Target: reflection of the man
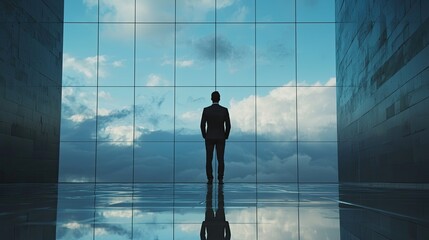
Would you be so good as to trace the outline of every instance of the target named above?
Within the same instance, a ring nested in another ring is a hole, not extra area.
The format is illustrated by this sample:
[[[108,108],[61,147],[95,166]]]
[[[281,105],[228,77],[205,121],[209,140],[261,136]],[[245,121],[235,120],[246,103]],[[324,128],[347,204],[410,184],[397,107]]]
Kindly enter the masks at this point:
[[[212,202],[213,198],[212,197],[213,185],[209,184],[207,185],[206,204],[205,219],[202,223],[200,234],[201,240],[230,240],[231,236],[230,229],[228,221],[226,221],[224,207],[224,202],[223,185],[218,185],[218,207],[215,214],[213,209]]]

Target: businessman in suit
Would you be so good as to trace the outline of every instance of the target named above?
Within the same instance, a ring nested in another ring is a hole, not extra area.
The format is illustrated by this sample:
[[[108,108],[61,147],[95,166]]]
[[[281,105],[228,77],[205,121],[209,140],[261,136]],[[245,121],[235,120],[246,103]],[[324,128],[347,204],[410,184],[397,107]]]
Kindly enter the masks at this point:
[[[205,108],[204,109],[202,114],[200,126],[202,135],[205,140],[206,154],[206,173],[208,181],[207,184],[212,184],[213,180],[213,171],[212,167],[213,153],[215,146],[216,148],[216,154],[218,162],[218,178],[219,184],[223,184],[224,170],[224,160],[225,140],[228,139],[231,127],[228,109],[218,104],[220,100],[220,95],[218,91],[214,91],[211,95],[212,105]]]

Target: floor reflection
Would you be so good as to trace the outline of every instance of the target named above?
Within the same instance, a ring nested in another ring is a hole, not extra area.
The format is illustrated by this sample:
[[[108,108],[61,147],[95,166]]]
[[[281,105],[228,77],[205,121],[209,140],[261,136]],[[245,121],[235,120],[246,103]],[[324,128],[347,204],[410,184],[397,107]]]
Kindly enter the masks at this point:
[[[222,186],[201,184],[64,184],[53,185],[33,184],[1,184],[0,218],[1,224],[0,231],[1,239],[137,239],[244,239],[248,240],[313,239],[390,239],[427,239],[429,222],[427,203],[429,199],[426,190],[407,190],[397,191],[382,189],[369,189],[346,188],[333,184],[238,184],[233,183]]]
[[[56,235],[57,199],[57,185],[47,184],[0,184],[0,238],[5,240],[24,239],[51,240],[56,239]]]
[[[380,186],[376,187],[371,187],[341,186],[339,191],[340,195],[340,213],[341,239],[420,239],[424,240],[429,239],[429,189],[424,184],[413,186],[398,184],[397,188],[392,188]]]
[[[205,203],[206,205],[205,214],[205,218],[201,225],[200,236],[201,240],[231,240],[231,233],[229,223],[226,219],[224,205],[224,198],[223,185],[218,185],[217,203],[217,207],[214,211],[213,204],[213,185],[208,183],[207,188],[206,199]]]

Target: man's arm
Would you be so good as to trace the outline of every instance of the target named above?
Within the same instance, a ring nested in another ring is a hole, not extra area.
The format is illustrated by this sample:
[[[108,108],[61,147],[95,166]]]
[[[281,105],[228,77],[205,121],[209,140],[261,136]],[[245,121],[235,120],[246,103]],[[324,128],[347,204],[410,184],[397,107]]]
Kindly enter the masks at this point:
[[[228,109],[226,109],[226,113],[225,126],[225,139],[228,139],[231,127],[230,119]]]
[[[201,226],[200,235],[200,239],[202,240],[206,240],[205,231],[206,225],[206,223],[207,222],[203,221]]]
[[[207,120],[205,114],[205,110],[204,108],[202,115],[200,124],[201,134],[202,132],[202,136],[205,140],[206,136],[206,124]]]
[[[230,222],[226,221],[225,232],[226,230],[225,240],[229,240],[231,239],[231,235],[229,223]]]

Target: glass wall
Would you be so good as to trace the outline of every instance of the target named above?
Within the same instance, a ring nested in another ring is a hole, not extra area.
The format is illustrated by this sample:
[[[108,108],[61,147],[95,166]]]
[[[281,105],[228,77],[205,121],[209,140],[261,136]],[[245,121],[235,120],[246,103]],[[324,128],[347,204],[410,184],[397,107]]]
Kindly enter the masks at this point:
[[[335,40],[334,0],[209,0],[203,1],[193,0],[65,0],[64,46],[60,170],[60,182],[205,182],[205,149],[199,126],[202,109],[211,104],[210,93],[217,89],[221,94],[220,104],[229,109],[232,125],[231,135],[227,142],[225,156],[225,182],[295,183],[300,182],[337,182]]]

